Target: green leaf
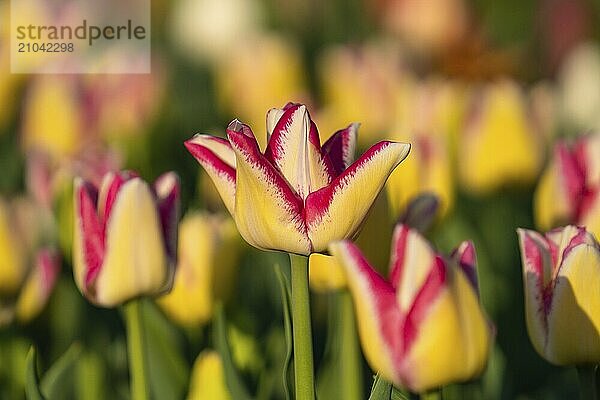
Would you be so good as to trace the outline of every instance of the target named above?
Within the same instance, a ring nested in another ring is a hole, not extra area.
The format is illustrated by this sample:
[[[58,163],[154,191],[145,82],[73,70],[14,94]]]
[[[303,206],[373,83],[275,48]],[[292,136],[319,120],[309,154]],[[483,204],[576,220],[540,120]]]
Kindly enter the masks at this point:
[[[95,350],[87,349],[79,358],[77,365],[76,377],[77,381],[76,393],[75,398],[79,400],[94,400],[107,398],[107,373],[105,364],[101,356]]]
[[[142,306],[143,317],[142,321],[145,337],[144,343],[147,357],[150,388],[154,398],[166,400],[183,398],[188,388],[189,370],[186,362],[182,356],[181,340],[176,330],[152,302],[143,301]]]
[[[287,400],[292,398],[288,381],[289,369],[291,364],[293,349],[290,302],[290,287],[288,282],[279,265],[275,264],[274,267],[280,286],[283,311],[283,317],[285,333],[286,347],[286,353],[283,368],[283,376],[282,376],[284,392]]]
[[[369,400],[390,400],[392,393],[392,384],[381,378],[379,374],[375,376],[374,381],[369,398]]]
[[[75,366],[81,355],[81,346],[77,343],[73,343],[67,350],[50,368],[44,375],[40,385],[42,393],[44,393],[47,399],[51,400],[56,399],[61,400],[69,397],[69,393],[71,393],[73,388],[73,378],[75,370]]]
[[[26,396],[28,400],[45,400],[45,399],[40,390],[39,383],[39,379],[37,369],[37,352],[34,346],[32,346],[28,354],[26,364],[26,383],[25,388]]]
[[[244,384],[235,367],[228,343],[226,332],[226,323],[222,304],[217,304],[215,308],[215,314],[213,330],[214,339],[213,337],[214,344],[222,359],[226,382],[233,398],[237,400],[251,400],[252,398]]]

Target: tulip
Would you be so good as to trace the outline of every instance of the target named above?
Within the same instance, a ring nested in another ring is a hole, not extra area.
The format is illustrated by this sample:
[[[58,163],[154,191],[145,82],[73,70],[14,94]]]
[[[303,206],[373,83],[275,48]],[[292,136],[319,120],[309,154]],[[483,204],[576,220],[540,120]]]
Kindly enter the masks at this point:
[[[24,323],[28,322],[37,316],[44,308],[53,289],[60,267],[60,261],[51,243],[53,236],[53,222],[44,209],[34,202],[26,198],[22,198],[10,202],[0,199],[0,326],[8,324],[16,317],[19,322]]]
[[[183,56],[190,58],[201,63],[218,63],[235,51],[236,46],[254,36],[260,31],[260,24],[264,13],[258,0],[182,0],[174,4],[170,26],[173,43]]]
[[[60,271],[60,258],[54,249],[50,248],[44,248],[38,251],[35,264],[25,282],[17,301],[15,311],[17,320],[23,323],[30,321],[42,311],[46,304],[53,290]]]
[[[271,109],[267,116],[268,145],[263,155],[250,128],[235,119],[227,128],[228,140],[206,135],[197,135],[185,143],[190,152],[204,168],[215,184],[227,208],[233,217],[240,233],[247,242],[258,248],[268,250],[280,250],[303,255],[325,251],[329,241],[355,237],[366,215],[390,173],[409,153],[410,145],[386,141],[374,145],[351,165],[358,126],[353,124],[337,132],[321,146],[317,129],[304,105],[290,103],[282,109]]]
[[[231,400],[232,396],[228,389],[226,384],[223,363],[219,354],[213,350],[205,350],[197,357],[192,370],[189,393],[187,399],[192,400],[212,399],[213,400]]]
[[[600,304],[600,246],[594,236],[584,228],[571,225],[553,230],[543,235],[531,230],[518,229],[520,243],[525,297],[526,324],[530,339],[536,351],[546,360],[557,365],[568,365],[597,364],[600,360],[600,315],[598,311]]]
[[[158,303],[171,319],[184,326],[193,326],[206,323],[212,318],[215,300],[225,300],[229,295],[233,287],[233,279],[236,273],[236,267],[241,251],[240,239],[233,222],[230,218],[198,212],[192,212],[184,217],[179,227],[179,238],[178,259],[173,288],[170,293],[158,299]]]
[[[334,257],[318,253],[312,253],[309,258],[309,282],[312,289],[318,292],[326,292],[338,290],[346,287],[346,282],[344,270]]]
[[[475,251],[471,242],[464,242],[447,258],[435,253],[427,241],[417,232],[403,225],[396,225],[392,243],[389,281],[380,276],[364,257],[356,245],[348,241],[335,242],[330,245],[330,251],[344,267],[349,288],[353,298],[362,347],[368,362],[381,376],[399,386],[405,387],[414,392],[422,392],[454,382],[466,381],[481,374],[486,364],[491,343],[491,330],[480,304],[477,285]]]
[[[78,288],[86,298],[98,306],[113,307],[133,298],[145,295],[156,295],[169,290],[173,280],[177,239],[179,184],[177,176],[173,173],[164,174],[155,182],[153,189],[141,179],[130,172],[106,174],[99,191],[93,185],[78,178],[75,182],[74,199],[74,212],[75,216],[73,252],[74,277]]]
[[[523,94],[517,85],[509,81],[502,81],[485,86],[481,93],[474,96],[468,116],[465,122],[464,133],[461,137],[457,146],[458,171],[461,184],[471,192],[477,194],[485,194],[509,185],[526,185],[532,183],[537,176],[542,163],[543,151],[541,136],[534,127],[534,120],[528,110]]]
[[[360,148],[366,148],[374,142],[383,139],[383,135],[398,118],[398,112],[411,102],[415,77],[403,66],[402,60],[393,44],[382,41],[378,41],[358,47],[340,46],[328,49],[320,55],[318,62],[318,73],[323,92],[324,104],[316,118],[320,126],[329,132],[354,120],[361,121],[363,126],[359,140]]]
[[[216,86],[220,104],[223,110],[235,110],[242,120],[249,122],[250,126],[264,126],[264,111],[274,104],[281,104],[291,98],[303,101],[307,100],[306,78],[300,50],[290,41],[275,35],[258,35],[238,42],[221,61],[215,70]],[[266,137],[262,135],[257,138],[261,151],[266,148]]]
[[[587,230],[598,237],[600,233],[600,164],[597,159],[600,152],[600,134],[595,134],[577,139],[571,146],[562,140],[556,144],[554,150],[554,156],[541,178],[534,197],[534,207],[536,224],[540,229],[545,230],[567,223],[573,223],[586,226]]]
[[[559,72],[560,108],[564,120],[573,130],[600,130],[600,124],[600,83],[600,47],[595,43],[582,43],[571,51],[561,67]]]
[[[431,135],[414,135],[413,154],[404,164],[404,168],[394,171],[391,175],[386,186],[386,192],[388,196],[388,201],[394,217],[400,216],[410,203],[425,193],[434,194],[440,200],[440,216],[445,215],[453,205],[453,178],[451,170],[450,156],[448,146],[444,137],[435,137]]]
[[[27,150],[35,150],[42,151],[50,155],[55,160],[72,156],[80,149],[85,120],[83,111],[78,97],[81,93],[76,79],[70,76],[50,76],[38,75],[31,83],[27,93],[23,115],[22,141],[23,147]],[[55,112],[55,104],[61,104],[61,113]]]

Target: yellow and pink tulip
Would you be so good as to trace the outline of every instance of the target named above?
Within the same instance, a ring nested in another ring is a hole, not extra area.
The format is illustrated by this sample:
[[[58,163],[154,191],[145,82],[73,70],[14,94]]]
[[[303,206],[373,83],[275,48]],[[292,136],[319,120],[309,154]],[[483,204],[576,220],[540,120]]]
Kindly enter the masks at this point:
[[[576,365],[597,364],[600,360],[600,278],[600,246],[594,236],[583,228],[571,225],[553,230],[543,235],[531,230],[519,229],[525,298],[525,309],[527,328],[530,339],[536,351],[546,360],[557,365]]]
[[[600,133],[579,138],[571,145],[564,141],[560,141],[555,145],[553,158],[541,178],[534,196],[534,206],[536,225],[544,231],[568,223],[575,223],[586,227],[588,231],[600,237]]]
[[[288,103],[283,109],[271,109],[267,116],[267,148],[263,154],[250,127],[234,119],[227,128],[228,140],[208,135],[197,135],[185,143],[190,152],[204,168],[215,184],[241,235],[250,244],[260,249],[285,251],[303,255],[325,251],[330,241],[351,238],[356,235],[375,199],[382,189],[390,173],[409,153],[410,145],[387,141],[379,142],[366,151],[356,162],[352,163],[358,125],[353,124],[337,132],[321,146],[317,128],[304,105]]]
[[[455,382],[467,381],[480,375],[486,366],[492,338],[491,327],[480,304],[476,271],[476,259],[475,250],[471,242],[462,242],[449,258],[437,254],[430,245],[418,232],[403,225],[397,225],[394,232],[390,264],[390,277],[387,281],[370,265],[356,245],[348,241],[335,242],[330,245],[330,251],[344,267],[349,288],[353,298],[363,352],[372,368],[383,377],[398,386],[406,388],[414,392],[422,392]]]
[[[153,187],[131,172],[106,174],[99,190],[91,184],[80,179],[76,179],[74,194],[74,221],[73,268],[76,284],[84,296],[94,304],[105,307],[114,307],[131,299],[146,295],[156,295],[169,290],[173,281],[177,243],[177,226],[179,209],[179,179],[174,173],[167,173],[158,178]]]

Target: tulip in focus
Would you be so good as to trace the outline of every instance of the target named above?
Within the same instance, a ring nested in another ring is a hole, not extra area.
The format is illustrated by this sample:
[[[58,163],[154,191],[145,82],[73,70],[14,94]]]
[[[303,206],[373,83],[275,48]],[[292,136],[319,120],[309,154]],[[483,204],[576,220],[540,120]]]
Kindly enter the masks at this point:
[[[158,303],[172,320],[184,326],[194,326],[206,323],[212,318],[215,300],[226,300],[231,293],[236,272],[236,267],[241,251],[241,242],[233,221],[228,217],[198,212],[192,212],[184,217],[179,226],[178,260],[173,287],[170,293],[158,299]]]
[[[559,228],[542,235],[534,231],[519,229],[525,298],[526,323],[530,339],[536,351],[546,360],[557,365],[568,365],[597,364],[600,360],[600,278],[600,246],[594,236],[581,227],[569,225],[563,228]]]
[[[536,224],[540,229],[545,230],[565,224],[572,223],[578,224],[586,227],[588,231],[600,238],[600,133],[579,138],[571,145],[564,141],[560,141],[555,145],[553,158],[541,178],[534,197],[534,207]]]
[[[355,145],[357,125],[353,124],[335,133],[328,141],[321,145],[317,129],[304,105],[290,103],[282,109],[271,109],[267,116],[267,131],[268,145],[263,154],[250,128],[235,119],[227,128],[228,140],[207,135],[197,135],[185,143],[189,151],[205,169],[215,184],[241,235],[250,244],[263,250],[278,250],[303,255],[326,250],[329,241],[354,237],[389,175],[409,153],[410,145],[386,141],[375,144],[354,163],[352,151]]]
[[[420,234],[404,225],[397,225],[394,232],[390,264],[390,280],[386,280],[377,273],[354,244],[348,241],[335,242],[330,245],[330,251],[344,267],[349,288],[353,298],[363,352],[372,368],[387,380],[397,385],[419,393],[451,383],[470,380],[480,375],[484,370],[491,345],[491,329],[480,304],[477,285],[475,251],[471,242],[464,242],[448,257],[439,256]]]
[[[464,132],[457,145],[458,173],[463,187],[476,194],[486,194],[509,185],[526,185],[532,183],[537,176],[543,160],[543,148],[540,136],[534,126],[533,120],[520,88],[516,84],[509,81],[502,81],[485,86],[481,93],[477,93],[473,97],[470,111],[465,122]]]
[[[128,300],[145,295],[155,295],[163,293],[171,288],[174,272],[177,241],[177,230],[179,199],[179,179],[173,172],[161,175],[152,187],[131,172],[115,173],[110,173],[105,176],[99,190],[89,182],[76,178],[74,194],[74,208],[75,218],[73,252],[73,267],[76,284],[84,296],[94,304],[105,307],[114,307]]]

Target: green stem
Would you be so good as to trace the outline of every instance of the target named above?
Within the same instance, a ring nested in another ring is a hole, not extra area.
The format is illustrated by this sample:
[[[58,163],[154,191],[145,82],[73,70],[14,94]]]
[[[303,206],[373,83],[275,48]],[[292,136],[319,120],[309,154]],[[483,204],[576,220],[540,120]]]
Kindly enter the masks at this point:
[[[295,255],[290,253],[291,273],[291,299],[292,319],[294,366],[296,400],[315,400],[314,383],[313,354],[310,309],[310,304],[308,282],[308,259],[303,256]]]
[[[344,394],[343,398],[349,400],[359,400],[364,398],[361,368],[361,356],[357,332],[357,327],[355,321],[352,300],[350,293],[346,291],[343,291],[338,294],[339,303],[337,309],[340,314],[341,328],[341,342],[340,351],[342,383]]]
[[[142,305],[142,300],[138,299],[134,299],[123,305],[126,323],[128,352],[130,375],[131,400],[146,400],[150,398],[147,382],[147,365],[144,352],[144,333],[142,325],[142,315],[141,311]]]
[[[578,366],[577,369],[579,381],[580,391],[580,395],[582,400],[598,400],[598,396],[596,384],[595,379],[595,372],[596,366]]]

